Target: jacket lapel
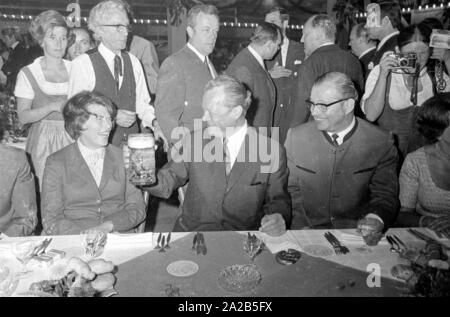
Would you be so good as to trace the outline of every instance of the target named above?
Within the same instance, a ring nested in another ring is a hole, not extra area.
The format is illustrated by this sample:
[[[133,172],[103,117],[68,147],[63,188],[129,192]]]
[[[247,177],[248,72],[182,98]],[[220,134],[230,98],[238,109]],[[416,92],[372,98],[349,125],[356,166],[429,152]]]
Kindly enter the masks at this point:
[[[99,189],[92,174],[78,147],[77,141],[73,142],[74,150],[72,163],[70,166],[72,167],[74,171],[73,175],[77,175],[82,179],[84,183],[91,183],[91,185],[86,187],[91,188],[95,188]]]
[[[110,147],[112,145],[108,145],[106,149],[105,150],[105,155],[104,160],[103,171],[99,188],[100,193],[105,187],[115,171],[114,164],[114,159],[111,152]]]

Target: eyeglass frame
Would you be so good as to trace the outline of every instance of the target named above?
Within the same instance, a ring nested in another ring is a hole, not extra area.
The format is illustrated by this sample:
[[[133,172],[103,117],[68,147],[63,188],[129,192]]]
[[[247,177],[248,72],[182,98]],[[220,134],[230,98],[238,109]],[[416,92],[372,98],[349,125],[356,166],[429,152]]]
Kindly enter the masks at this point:
[[[349,100],[350,99],[354,99],[354,97],[345,97],[347,98],[340,99],[331,103],[326,104],[320,103],[313,103],[311,100],[307,99],[305,101],[307,104],[310,111],[312,111],[314,107],[315,108],[318,107],[319,111],[324,112],[331,106],[343,101]]]
[[[101,24],[98,26],[115,27],[117,32],[121,32],[122,28],[125,28],[129,34],[132,30],[132,26],[131,24],[127,25],[121,24]]]
[[[109,117],[109,118],[89,111],[85,110],[88,114],[93,116],[95,117],[97,121],[107,122],[113,124],[115,123],[116,119],[110,116]]]

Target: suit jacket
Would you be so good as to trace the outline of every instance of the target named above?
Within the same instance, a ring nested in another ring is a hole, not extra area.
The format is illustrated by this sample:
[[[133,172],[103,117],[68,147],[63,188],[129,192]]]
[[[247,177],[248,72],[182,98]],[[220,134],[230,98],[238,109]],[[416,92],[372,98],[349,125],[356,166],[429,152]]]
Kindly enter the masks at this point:
[[[237,78],[240,81],[252,92],[252,102],[246,116],[247,122],[254,127],[272,127],[273,121],[273,113],[276,103],[276,89],[271,77],[267,70],[262,67],[251,53],[248,48],[245,48],[235,57],[228,67],[226,73]]]
[[[367,79],[368,75],[371,70],[370,68],[369,70],[369,65],[371,62],[376,52],[376,47],[373,48],[373,49],[364,54],[364,55],[359,57],[359,59],[362,65],[364,76],[365,79]]]
[[[297,92],[293,102],[292,112],[288,116],[290,128],[308,121],[310,111],[306,104],[305,100],[310,97],[312,87],[316,79],[327,72],[341,72],[346,74],[351,78],[360,93],[364,85],[364,80],[361,65],[358,59],[348,51],[344,51],[334,44],[320,47],[313,52],[305,61],[301,67],[297,78],[296,89]]]
[[[103,173],[99,188],[82,156],[76,141],[48,157],[44,171],[42,201],[41,207],[43,224],[43,234],[50,235],[59,235],[78,234],[82,231],[99,225],[106,221],[111,220],[114,225],[114,231],[126,232],[138,226],[145,218],[146,211],[141,191],[128,182],[123,161],[123,154],[120,149],[112,145],[107,146],[105,153]]]
[[[295,84],[300,68],[305,56],[303,43],[300,43],[289,39],[288,51],[287,49],[285,68],[293,71],[289,77],[273,78],[277,93],[277,98],[276,105],[273,116],[273,127],[279,127],[280,131],[279,136],[279,142],[283,144],[289,127],[286,123],[288,122],[287,116],[293,100],[295,89]],[[281,48],[272,60],[266,61],[265,63],[268,70],[272,69],[275,64],[282,65],[282,59]]]
[[[8,59],[4,64],[2,68],[3,73],[7,76],[7,89],[12,92],[14,91],[15,84],[18,73],[22,67],[27,65],[33,61],[28,57],[27,49],[24,44],[25,43],[19,42],[16,46],[11,52]]]
[[[197,131],[186,136],[179,151],[172,155],[173,159],[166,164],[157,174],[158,184],[147,189],[151,194],[163,198],[168,198],[175,189],[182,186],[188,182],[186,194],[182,210],[182,214],[174,228],[175,231],[210,231],[233,230],[258,230],[261,219],[265,214],[280,213],[288,225],[290,220],[291,208],[289,195],[287,189],[288,170],[286,164],[285,150],[280,144],[256,132],[256,129],[249,126],[245,140],[241,147],[238,157],[231,170],[228,179],[225,172],[225,164],[222,159],[223,151],[221,140],[217,138],[212,138],[202,131]],[[204,157],[195,159],[195,155],[208,152],[206,148],[213,144],[219,145],[219,156],[215,160]],[[256,157],[258,152],[258,141],[267,144],[274,159],[266,161],[262,156]],[[201,146],[195,146],[198,140],[202,140]]]
[[[165,136],[169,140],[174,143],[180,138],[175,135],[172,139],[172,130],[178,126],[185,127],[192,131],[194,127],[193,124],[194,119],[201,119],[203,115],[202,104],[203,89],[207,83],[213,78],[206,66],[194,52],[186,45],[181,50],[170,56],[165,60],[161,66],[158,76],[156,91],[155,109],[156,117]]]
[[[9,147],[0,143],[0,231],[9,236],[26,236],[32,234],[37,224],[37,209],[35,185],[35,180],[30,168],[25,152],[19,149]]]
[[[357,126],[345,138],[344,142],[337,147],[332,144],[326,133],[318,130],[314,122],[309,122],[289,130],[285,144],[290,172],[288,188],[292,198],[293,210],[293,219],[291,229],[300,229],[306,227],[319,228],[340,227],[339,221],[347,221],[354,227],[359,219],[372,212],[377,215],[383,220],[386,228],[395,220],[398,212],[398,182],[396,166],[398,159],[397,151],[391,134],[361,119],[357,119]]]
[[[159,63],[158,58],[154,44],[148,40],[139,36],[133,35],[131,43],[129,52],[135,56],[139,59],[143,67],[146,77],[147,86],[149,91],[153,94],[155,94],[157,79],[159,68]]]

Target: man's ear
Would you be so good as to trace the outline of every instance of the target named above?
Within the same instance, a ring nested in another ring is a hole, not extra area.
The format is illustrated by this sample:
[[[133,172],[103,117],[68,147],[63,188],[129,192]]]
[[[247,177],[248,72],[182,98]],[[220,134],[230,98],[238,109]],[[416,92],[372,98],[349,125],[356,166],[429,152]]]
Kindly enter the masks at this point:
[[[192,27],[191,26],[187,26],[187,30],[186,28],[189,38],[192,38],[194,31]]]
[[[241,116],[244,110],[242,106],[238,105],[240,106],[237,106],[232,109],[232,113],[234,118],[237,119]]]
[[[344,107],[346,115],[354,111],[355,104],[355,100],[353,99],[349,99],[344,103]]]
[[[386,16],[382,19],[381,24],[381,26],[384,27],[391,25],[391,22],[388,16]]]

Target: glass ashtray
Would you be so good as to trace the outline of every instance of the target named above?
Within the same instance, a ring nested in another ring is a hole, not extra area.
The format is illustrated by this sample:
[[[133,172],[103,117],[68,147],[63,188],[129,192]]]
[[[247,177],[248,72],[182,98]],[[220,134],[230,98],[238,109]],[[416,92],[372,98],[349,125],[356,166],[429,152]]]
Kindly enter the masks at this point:
[[[86,255],[93,258],[100,256],[103,252],[107,241],[107,234],[102,231],[84,231],[81,235],[83,245]]]
[[[250,291],[256,287],[261,281],[261,274],[258,269],[256,265],[252,264],[240,265],[236,264],[228,267],[220,271],[218,281],[220,287],[227,291],[237,293],[241,293]]]

